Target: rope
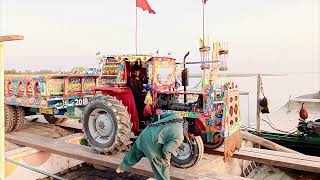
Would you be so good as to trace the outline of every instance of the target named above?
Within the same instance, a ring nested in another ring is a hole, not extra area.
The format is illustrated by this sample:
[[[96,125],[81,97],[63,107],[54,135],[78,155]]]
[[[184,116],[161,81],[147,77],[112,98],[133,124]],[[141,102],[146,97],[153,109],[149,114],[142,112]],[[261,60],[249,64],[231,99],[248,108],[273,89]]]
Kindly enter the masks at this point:
[[[201,83],[203,81],[199,81],[193,88],[190,89],[197,89],[197,88]]]
[[[300,126],[301,125],[299,125],[292,129],[288,131],[284,131],[280,129],[279,129],[271,122],[270,118],[266,115],[266,116],[268,120],[261,118],[261,120],[263,120],[265,122],[273,129],[280,132],[286,133],[287,134],[283,136],[287,136],[295,133],[300,130],[294,130],[296,129]],[[256,130],[256,128],[254,128],[247,126],[242,125],[241,127],[243,127],[247,129]]]
[[[258,129],[254,128],[247,126],[243,126],[242,124],[241,128],[247,129],[248,130],[255,131]],[[282,135],[279,135],[279,137],[285,137],[293,134],[299,131],[297,130],[295,131],[293,131],[293,132]],[[263,131],[261,132],[265,132],[267,131]],[[269,123],[268,125],[270,126]],[[275,128],[274,130],[276,130]]]
[[[266,116],[268,120],[268,121],[262,118],[261,119],[265,122],[273,129],[277,131],[285,133],[290,134],[297,132],[299,130],[297,130],[293,132],[290,132],[298,128],[299,126],[299,125],[289,131],[284,131],[277,128],[276,127],[271,121],[267,115]]]
[[[22,167],[36,172],[42,174],[53,178],[59,180],[68,180],[66,179],[52,174],[39,170],[34,168],[20,163],[16,161],[6,158],[4,159],[9,162],[17,165]]]

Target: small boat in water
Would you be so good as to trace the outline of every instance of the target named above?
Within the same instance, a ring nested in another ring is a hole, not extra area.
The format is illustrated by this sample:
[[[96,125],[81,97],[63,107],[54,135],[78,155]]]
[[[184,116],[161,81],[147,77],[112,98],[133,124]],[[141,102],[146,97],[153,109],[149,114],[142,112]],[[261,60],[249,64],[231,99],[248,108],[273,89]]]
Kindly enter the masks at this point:
[[[259,136],[294,150],[298,151],[302,153],[311,155],[320,156],[320,91],[319,93],[303,95],[289,100],[284,106],[277,111],[268,115],[261,115],[261,127],[262,131],[259,133]]]

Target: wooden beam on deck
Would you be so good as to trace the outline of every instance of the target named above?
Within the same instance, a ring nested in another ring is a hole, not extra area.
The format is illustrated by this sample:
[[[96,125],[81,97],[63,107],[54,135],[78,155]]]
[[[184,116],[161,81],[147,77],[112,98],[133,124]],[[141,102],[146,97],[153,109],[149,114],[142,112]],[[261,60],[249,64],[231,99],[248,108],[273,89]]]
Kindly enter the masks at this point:
[[[280,145],[275,143],[271,141],[260,137],[246,131],[241,131],[241,138],[246,140],[249,141],[254,142],[252,143],[258,144],[271,150],[285,152],[297,154],[304,154],[299,152],[298,152]]]
[[[241,147],[239,151],[235,151],[233,157],[236,158],[240,159],[253,161],[259,163],[266,164],[274,166],[289,168],[294,169],[305,171],[320,173],[320,157],[309,156],[307,155],[284,152],[275,151],[263,149],[245,147]],[[205,149],[205,153],[207,153],[217,155],[221,155],[223,156],[224,151],[223,147],[219,147],[221,148],[213,149]]]
[[[18,35],[8,35],[6,36],[0,36],[0,42],[12,41],[19,40],[23,40],[24,38],[24,36]]]
[[[6,140],[11,142],[17,144],[60,155],[77,159],[82,160],[86,162],[98,165],[113,168],[117,168],[121,161],[124,155],[123,152],[120,157],[119,155],[115,156],[101,155],[94,152],[91,147],[74,144],[65,143],[64,141],[47,138],[35,135],[29,133],[17,132],[13,132],[6,134]],[[199,173],[189,172],[188,169],[181,169],[170,167],[170,171],[171,179],[177,179],[208,180],[225,180],[248,179],[237,176],[234,176],[226,174],[222,174],[213,172],[207,172]],[[132,173],[146,176],[153,177],[152,169],[147,159],[143,158],[140,162],[131,169]]]

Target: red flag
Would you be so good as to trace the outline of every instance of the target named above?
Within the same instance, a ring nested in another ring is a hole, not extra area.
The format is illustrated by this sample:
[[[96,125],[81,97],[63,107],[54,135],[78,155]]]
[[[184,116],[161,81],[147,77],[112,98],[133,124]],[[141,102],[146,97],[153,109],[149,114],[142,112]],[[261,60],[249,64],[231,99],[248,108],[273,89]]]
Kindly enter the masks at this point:
[[[156,14],[156,13],[151,7],[147,1],[148,0],[136,0],[136,6],[141,8],[145,11],[146,10],[151,14]]]
[[[206,4],[206,2],[209,0],[203,0],[203,3]]]

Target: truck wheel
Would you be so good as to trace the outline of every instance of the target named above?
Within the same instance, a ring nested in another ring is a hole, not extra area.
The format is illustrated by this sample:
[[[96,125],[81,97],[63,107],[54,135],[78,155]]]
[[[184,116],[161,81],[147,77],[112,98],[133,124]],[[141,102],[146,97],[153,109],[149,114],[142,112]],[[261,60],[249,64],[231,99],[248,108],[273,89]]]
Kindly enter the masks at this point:
[[[22,128],[25,124],[26,120],[25,122],[25,111],[23,107],[16,107],[16,111],[17,115],[16,113],[17,117],[16,124],[13,130],[18,130]]]
[[[204,147],[211,149],[215,149],[221,146],[224,142],[224,138],[222,136],[221,138],[220,132],[216,132],[213,136],[213,141],[208,143],[206,143],[205,142]]]
[[[200,136],[195,136],[195,137],[189,140],[187,140],[185,139],[183,143],[176,151],[172,153],[171,162],[175,167],[182,168],[188,168],[193,166],[197,164],[202,158],[204,153],[204,149],[203,142]]]
[[[43,115],[47,122],[49,122],[51,124],[61,123],[66,121],[68,119],[64,118],[56,118],[54,115],[50,114],[43,114]]]
[[[104,96],[91,101],[85,108],[83,120],[82,119],[84,133],[89,145],[93,147],[97,151],[100,153],[109,153],[113,154],[121,151],[126,149],[128,144],[130,143],[131,128],[132,126],[131,119],[126,107],[120,101],[115,98],[111,96]]]
[[[5,123],[5,132],[11,132],[15,125],[17,120],[16,119],[17,116],[15,115],[17,114],[16,110],[14,106],[6,105],[5,103],[4,107]]]

